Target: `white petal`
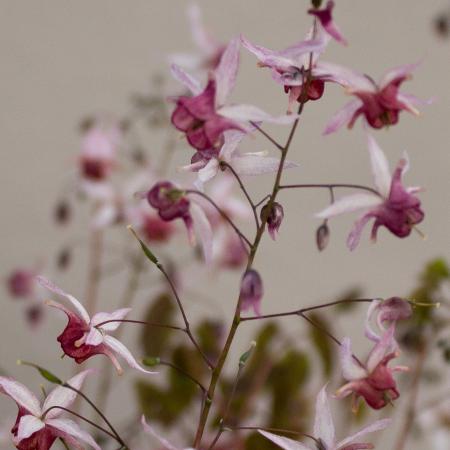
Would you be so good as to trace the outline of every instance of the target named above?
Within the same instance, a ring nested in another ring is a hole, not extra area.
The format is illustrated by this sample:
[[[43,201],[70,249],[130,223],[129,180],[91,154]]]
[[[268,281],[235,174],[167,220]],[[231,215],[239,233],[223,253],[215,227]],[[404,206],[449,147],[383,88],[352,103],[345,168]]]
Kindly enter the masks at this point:
[[[387,427],[391,423],[391,419],[383,419],[379,420],[368,426],[367,426],[356,433],[344,439],[338,443],[336,448],[338,450],[352,443],[357,439],[366,434],[369,433],[381,430]]]
[[[191,3],[188,8],[187,13],[190,25],[192,37],[194,42],[201,51],[208,55],[214,54],[220,46],[220,45],[208,32],[205,28],[203,22],[201,10],[197,3]]]
[[[50,426],[58,431],[60,436],[64,438],[66,435],[77,440],[79,440],[89,445],[97,450],[101,450],[101,449],[91,436],[91,435],[81,429],[76,423],[71,420],[67,419],[50,419],[46,421],[46,425]]]
[[[113,224],[118,216],[118,208],[113,204],[107,203],[100,208],[94,215],[91,224],[94,229],[103,229]]]
[[[361,100],[357,99],[348,103],[342,108],[334,114],[327,124],[323,133],[323,135],[327,135],[332,133],[338,130],[343,126],[348,124],[352,119],[355,113],[362,105]]]
[[[419,63],[411,63],[413,64],[408,64],[393,68],[386,73],[382,78],[379,84],[381,90],[385,87],[390,83],[395,80],[399,78],[409,77],[412,72],[421,64]]]
[[[213,234],[212,230],[211,225],[204,211],[197,203],[191,202],[190,209],[191,216],[193,221],[193,226],[198,238],[201,243],[205,260],[207,264],[211,262],[212,256]]]
[[[313,67],[313,75],[335,82],[353,91],[357,91],[376,92],[376,86],[364,75],[350,69],[330,62],[320,61]]]
[[[310,450],[310,448],[298,442],[291,439],[268,432],[262,430],[258,430],[260,434],[261,434],[274,443],[280,447],[285,450]]]
[[[203,184],[215,177],[218,172],[219,168],[219,163],[217,159],[216,158],[212,158],[203,168],[198,171],[198,175],[199,181]]]
[[[165,439],[156,433],[156,431],[146,422],[145,417],[146,416],[142,416],[141,421],[144,431],[151,436],[152,436],[158,440],[167,450],[180,450]]]
[[[13,440],[17,443],[29,437],[36,432],[44,428],[46,424],[38,418],[32,415],[26,415],[21,417],[18,428],[17,435]]]
[[[87,325],[91,321],[89,315],[86,310],[83,306],[76,298],[69,294],[68,294],[55,285],[49,280],[41,276],[37,276],[37,280],[42,286],[55,293],[68,299],[72,304],[77,311],[80,317],[84,320]]]
[[[343,197],[339,199],[323,210],[315,215],[316,217],[324,219],[334,217],[341,214],[346,213],[353,212],[363,208],[370,208],[379,205],[384,201],[382,199],[374,194],[360,194],[360,193]]]
[[[101,312],[96,314],[92,317],[91,324],[92,326],[96,326],[103,323],[111,320],[115,320],[119,321],[125,318],[132,308],[121,308],[111,313]],[[117,329],[121,324],[121,322],[112,322],[101,325],[101,329],[108,331],[113,331]]]
[[[391,184],[391,176],[389,168],[389,164],[387,158],[375,140],[372,135],[368,134],[368,147],[370,155],[371,164],[372,172],[374,178],[374,182],[377,189],[383,197],[387,198],[389,195]]]
[[[382,300],[378,299],[373,299],[370,304],[366,315],[365,326],[365,335],[366,337],[374,342],[378,342],[380,338],[380,336],[373,330],[371,325],[372,317],[375,312],[379,307],[382,302]]]
[[[243,175],[258,175],[277,172],[280,164],[280,158],[260,156],[247,154],[234,157],[231,164],[237,173]],[[283,169],[298,167],[298,164],[290,161],[285,161]]]
[[[193,95],[197,95],[201,93],[202,89],[200,82],[191,75],[186,72],[176,64],[172,64],[170,70],[172,75],[176,80],[182,84],[188,89],[190,90]]]
[[[23,408],[28,412],[36,416],[40,416],[41,412],[41,408],[39,400],[36,397],[27,387],[20,383],[12,379],[4,377],[0,377],[0,392],[4,393],[13,399],[19,406]]]
[[[214,73],[216,82],[216,108],[224,105],[234,87],[236,80],[239,64],[240,39],[235,36],[230,42],[222,54],[219,64]]]
[[[142,372],[149,374],[154,374],[159,372],[150,371],[142,368],[137,362],[129,350],[119,341],[111,336],[108,335],[104,337],[104,343],[107,347],[120,356],[125,359],[129,366]]]
[[[324,386],[319,393],[316,400],[316,406],[314,426],[314,436],[321,439],[325,443],[325,447],[330,449],[334,447],[335,441],[335,430],[329,404],[326,390],[326,386]]]
[[[222,147],[219,154],[219,158],[227,162],[230,162],[235,151],[237,150],[238,146],[246,135],[244,132],[236,130],[231,130],[224,132],[224,143]]]
[[[391,325],[382,336],[378,343],[375,346],[370,353],[367,362],[367,367],[369,372],[375,369],[375,368],[392,349],[395,345],[394,335],[395,331],[395,323],[392,323]]]
[[[74,391],[63,386],[58,386],[52,390],[45,400],[42,410],[45,411],[54,406],[60,406],[68,409],[73,402],[78,394]],[[86,377],[94,371],[92,369],[88,369],[81,372],[67,381],[68,384],[79,391]],[[54,418],[63,413],[63,410],[59,409],[53,409],[46,414],[46,418]]]
[[[100,345],[103,341],[104,336],[103,335],[101,331],[93,327],[92,327],[87,334],[85,338],[84,343],[87,345],[96,346]]]
[[[298,118],[297,114],[284,115],[280,116],[273,116],[257,107],[253,105],[243,104],[238,105],[228,106],[220,108],[217,112],[224,117],[234,120],[248,122],[248,121],[257,122],[268,122],[280,124],[291,124]]]
[[[350,338],[346,337],[342,341],[339,351],[340,353],[340,360],[342,371],[342,375],[346,380],[351,381],[360,379],[365,378],[367,374],[366,370],[359,365],[355,360],[351,349],[351,343]]]

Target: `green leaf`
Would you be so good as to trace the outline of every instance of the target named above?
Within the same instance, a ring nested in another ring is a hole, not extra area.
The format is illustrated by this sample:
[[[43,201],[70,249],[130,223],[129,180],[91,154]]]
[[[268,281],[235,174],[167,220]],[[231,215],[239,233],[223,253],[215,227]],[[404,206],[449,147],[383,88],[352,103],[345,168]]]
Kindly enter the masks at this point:
[[[201,322],[196,328],[196,334],[198,337],[199,344],[202,349],[211,361],[217,360],[221,352],[223,343],[224,328],[223,324],[219,321],[209,320],[208,319]]]
[[[310,338],[315,349],[320,357],[322,364],[324,376],[327,378],[331,375],[335,360],[336,353],[333,347],[335,345],[327,335],[317,327],[311,325],[309,331]],[[330,332],[331,327],[324,317],[324,316],[318,313],[309,314],[309,318],[321,328]]]
[[[24,365],[35,368],[40,374],[43,378],[52,383],[62,385],[63,381],[55,375],[46,369],[33,363],[20,360],[18,360],[17,363],[19,365]]]

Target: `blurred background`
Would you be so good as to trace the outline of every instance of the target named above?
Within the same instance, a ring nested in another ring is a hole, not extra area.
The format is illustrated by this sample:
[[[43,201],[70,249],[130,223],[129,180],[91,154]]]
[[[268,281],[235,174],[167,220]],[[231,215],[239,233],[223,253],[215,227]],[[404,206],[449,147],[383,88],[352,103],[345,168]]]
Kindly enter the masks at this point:
[[[0,137],[2,152],[0,201],[3,206],[0,261],[4,278],[17,266],[45,267],[45,273],[78,298],[82,298],[87,263],[86,244],[88,212],[80,208],[70,225],[62,228],[54,225],[54,207],[64,193],[73,174],[80,146],[79,124],[86,116],[102,112],[120,117],[129,113],[133,93],[178,93],[178,87],[168,76],[168,54],[194,51],[186,15],[187,2],[147,0],[82,0],[67,2],[44,0],[37,2],[2,0],[0,23],[1,72]],[[254,265],[264,278],[265,292],[262,309],[265,314],[333,300],[356,287],[367,297],[386,297],[409,294],[417,284],[417,277],[431,259],[449,257],[450,181],[448,144],[450,140],[449,113],[450,108],[448,14],[450,6],[447,0],[379,2],[339,0],[334,15],[349,43],[347,48],[331,42],[323,58],[378,77],[395,65],[421,61],[412,81],[405,83],[404,90],[424,99],[435,98],[433,105],[423,107],[419,118],[403,113],[397,126],[374,132],[393,167],[406,149],[412,162],[405,183],[426,188],[420,195],[427,216],[421,226],[427,240],[414,233],[406,239],[399,239],[381,229],[377,245],[370,244],[367,233],[355,252],[349,253],[344,242],[354,217],[343,217],[331,221],[331,241],[325,252],[317,252],[314,233],[320,222],[312,216],[328,203],[328,192],[288,192],[281,196],[286,215],[276,244],[266,237]],[[301,166],[285,175],[289,182],[348,182],[366,184],[372,183],[365,137],[359,124],[352,131],[344,130],[325,138],[320,135],[327,121],[347,100],[340,88],[330,86],[322,100],[307,106],[289,156]],[[279,50],[301,39],[310,26],[307,1],[262,2],[255,0],[203,1],[199,1],[206,23],[216,37],[223,42],[242,32],[252,41]],[[11,301],[5,288],[2,297],[0,324],[0,367],[37,390],[36,374],[15,364],[18,358],[35,361],[65,377],[72,371],[71,361],[59,359],[61,349],[54,343],[65,322],[52,310],[36,332],[26,326],[20,302]],[[191,292],[186,297],[186,306],[195,323],[203,317],[232,316],[239,284],[240,272],[204,277],[201,265],[189,271]],[[232,101],[255,104],[276,115],[285,111],[286,98],[267,72],[256,68],[254,57],[242,50],[242,65]],[[129,402],[131,412],[136,409],[132,386],[125,377],[116,383],[109,408],[112,419],[123,418],[123,406]],[[117,293],[126,281],[125,273],[112,274],[101,281],[100,300],[106,312],[119,304]],[[340,334],[362,336],[363,306],[350,316],[328,316]],[[158,161],[165,133],[143,130],[138,140],[152,161]],[[260,325],[248,323],[241,327],[229,359],[230,371]],[[78,242],[70,270],[60,273],[55,267],[54,255],[69,242]],[[292,342],[301,341],[307,324],[288,318],[282,324]],[[249,189],[258,199],[268,192],[271,181],[270,175],[248,180]],[[181,145],[175,154],[168,174],[178,175],[175,168],[189,161],[191,152]],[[159,291],[149,281],[136,300],[136,314],[145,310],[148,296]],[[134,245],[124,227],[115,230],[111,243]],[[269,150],[266,140],[259,138],[244,143],[249,151]],[[124,339],[133,350],[139,331],[128,326]],[[0,417],[13,417],[10,401],[0,399]],[[282,142],[288,131],[282,127],[266,127]],[[396,432],[388,430],[377,442],[390,443]],[[182,234],[176,245],[187,254],[187,243]],[[429,448],[424,440],[409,448]],[[368,350],[362,338],[358,351]],[[435,394],[430,386],[425,397]]]

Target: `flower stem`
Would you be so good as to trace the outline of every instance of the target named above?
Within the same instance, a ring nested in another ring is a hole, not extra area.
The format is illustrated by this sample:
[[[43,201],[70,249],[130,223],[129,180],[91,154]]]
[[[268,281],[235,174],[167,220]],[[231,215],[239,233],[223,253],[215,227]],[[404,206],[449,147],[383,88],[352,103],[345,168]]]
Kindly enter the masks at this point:
[[[288,189],[315,188],[324,188],[328,189],[339,188],[346,188],[363,190],[368,191],[378,196],[380,196],[378,191],[370,187],[362,185],[354,184],[337,183],[325,184],[319,184],[314,183],[310,184],[298,184],[282,185],[278,188],[281,190]]]
[[[259,126],[256,122],[250,121],[250,124],[266,138],[277,148],[281,151],[283,150],[283,146],[280,144],[271,136]]]

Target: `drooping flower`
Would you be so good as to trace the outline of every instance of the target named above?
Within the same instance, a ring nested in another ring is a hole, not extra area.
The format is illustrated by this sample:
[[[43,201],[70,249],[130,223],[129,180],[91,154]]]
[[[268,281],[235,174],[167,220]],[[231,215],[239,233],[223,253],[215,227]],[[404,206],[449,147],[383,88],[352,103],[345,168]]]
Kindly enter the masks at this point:
[[[344,45],[348,45],[346,40],[335,23],[332,16],[332,12],[335,5],[335,1],[329,0],[326,5],[323,9],[313,9],[308,10],[308,13],[316,17],[320,22],[320,23],[327,33],[331,36],[338,42]]]
[[[36,280],[45,288],[54,293],[67,299],[73,307],[75,312],[67,308],[62,304],[52,301],[46,301],[47,305],[61,310],[68,316],[68,324],[62,333],[57,339],[66,355],[72,358],[79,364],[93,356],[99,354],[103,354],[109,358],[115,367],[120,376],[123,370],[116,356],[120,356],[126,361],[129,366],[142,372],[151,374],[156,373],[144,369],[139,365],[129,350],[118,340],[106,333],[116,330],[119,327],[121,322],[131,310],[130,308],[123,308],[110,313],[101,312],[97,313],[91,318],[85,308],[76,298],[60,289],[47,279],[39,275]]]
[[[146,194],[147,200],[150,205],[157,210],[160,218],[164,221],[169,222],[178,218],[183,220],[186,227],[191,245],[195,245],[197,235],[201,243],[206,263],[211,262],[212,246],[212,230],[211,225],[203,209],[200,204],[189,199],[184,191],[178,188],[169,181],[163,181],[155,184]]]
[[[384,154],[374,139],[369,134],[368,143],[372,169],[377,194],[373,193],[362,193],[346,196],[341,198],[319,213],[317,217],[327,219],[345,213],[365,209],[366,213],[356,221],[347,239],[347,244],[350,250],[354,250],[359,242],[364,227],[373,217],[374,221],[371,234],[372,240],[376,240],[378,228],[384,226],[395,235],[401,238],[408,237],[414,226],[422,221],[424,217],[424,213],[421,208],[421,202],[415,195],[421,188],[403,186],[402,179],[408,168],[408,162],[406,156],[400,160],[392,176],[390,175],[388,162]]]
[[[396,124],[399,119],[400,112],[406,111],[419,116],[418,105],[425,103],[412,95],[400,92],[400,87],[403,82],[411,78],[411,73],[417,68],[418,64],[410,64],[397,67],[387,72],[378,83],[368,76],[336,65],[327,64],[322,68],[326,72],[332,73],[335,80],[346,88],[347,93],[358,98],[347,104],[332,117],[325,129],[324,134],[327,135],[336,131],[344,125],[351,129],[359,116],[363,116],[368,124],[373,128],[377,129]]]
[[[10,378],[0,377],[0,392],[12,398],[16,403],[19,409],[16,421],[11,431],[13,444],[19,450],[49,450],[57,438],[63,438],[69,446],[79,449],[83,449],[81,443],[86,444],[97,450],[101,449],[91,436],[80,428],[78,424],[71,420],[59,417],[65,412],[61,408],[69,408],[76,398],[77,393],[63,386],[59,386],[49,393],[42,405],[35,395],[22,384]],[[92,370],[86,370],[71,378],[67,383],[76,389],[80,389],[86,377]]]
[[[350,436],[345,438],[339,442],[336,442],[335,430],[325,386],[321,390],[317,396],[313,438],[315,442],[312,446],[303,444],[297,441],[265,431],[259,430],[261,434],[280,447],[285,450],[310,450],[314,449],[327,450],[346,450],[369,449],[374,448],[372,444],[366,443],[355,443],[355,441],[360,439],[365,434],[381,430],[387,427],[390,423],[390,419],[385,419],[379,420]]]
[[[389,362],[399,355],[394,337],[395,325],[391,324],[374,346],[369,355],[365,364],[361,364],[356,361],[351,350],[351,343],[349,338],[344,338],[340,347],[340,358],[343,376],[348,382],[338,390],[336,394],[337,398],[343,398],[353,393],[353,399],[354,409],[357,409],[357,401],[359,397],[363,398],[369,406],[375,409],[380,409],[400,396],[393,374],[400,371],[407,371],[409,368],[402,366],[388,367]]]
[[[328,225],[326,221],[325,221],[317,228],[316,233],[316,244],[319,251],[323,251],[327,246],[329,242],[330,238],[330,231]]]
[[[240,130],[244,132],[248,130],[249,122],[261,122],[265,121],[282,124],[291,124],[297,116],[287,116],[273,117],[255,106],[242,104],[226,106],[227,101],[235,85],[239,63],[240,40],[234,37],[230,42],[223,53],[219,64],[210,77],[206,87],[202,89],[199,82],[193,77],[185,72],[178,66],[172,65],[172,75],[192,92],[193,96],[181,96],[176,99],[176,107],[172,114],[171,120],[174,126],[185,134],[190,145],[200,152],[217,152],[223,143],[223,133],[228,130]]]
[[[269,204],[265,205],[261,210],[261,219],[267,215],[267,225],[269,234],[273,240],[276,240],[277,235],[280,227],[284,218],[284,211],[282,205],[275,201],[271,206],[269,211]]]
[[[246,176],[267,174],[276,172],[279,168],[280,158],[276,157],[267,156],[265,152],[240,153],[238,150],[239,146],[246,134],[246,133],[236,130],[228,130],[223,133],[223,144],[218,153],[214,152],[197,152],[194,156],[192,164],[182,167],[183,170],[198,172],[198,177],[195,184],[199,189],[203,189],[203,185],[212,179],[219,173],[220,169],[221,163],[225,163],[231,166],[237,174]],[[297,167],[296,163],[289,161],[285,161],[283,168],[286,169]]]
[[[263,284],[262,279],[258,272],[253,269],[248,269],[244,274],[241,281],[240,291],[241,307],[241,311],[246,311],[252,309],[257,316],[261,315],[260,307],[263,294]]]

